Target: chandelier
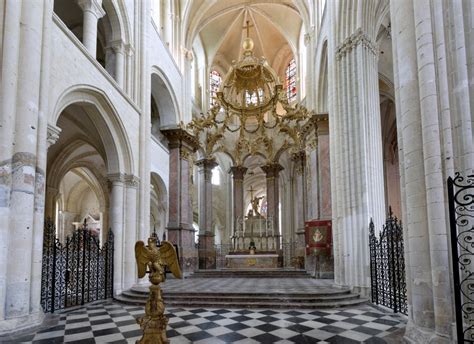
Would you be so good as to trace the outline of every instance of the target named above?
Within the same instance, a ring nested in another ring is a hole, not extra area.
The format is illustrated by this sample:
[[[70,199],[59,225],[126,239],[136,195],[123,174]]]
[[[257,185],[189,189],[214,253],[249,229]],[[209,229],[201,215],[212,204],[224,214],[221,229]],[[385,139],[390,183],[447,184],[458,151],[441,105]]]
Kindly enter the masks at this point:
[[[305,137],[312,125],[311,119],[313,112],[298,104],[291,106],[276,73],[269,65],[265,58],[256,58],[253,52],[254,43],[248,36],[243,43],[243,59],[233,63],[222,84],[216,96],[215,104],[207,113],[195,118],[188,124],[188,128],[199,141],[201,146],[200,153],[205,159],[214,159],[216,153],[221,152],[230,156],[235,166],[241,166],[247,156],[258,155],[262,156],[268,163],[277,162],[283,152],[297,153],[305,150]]]

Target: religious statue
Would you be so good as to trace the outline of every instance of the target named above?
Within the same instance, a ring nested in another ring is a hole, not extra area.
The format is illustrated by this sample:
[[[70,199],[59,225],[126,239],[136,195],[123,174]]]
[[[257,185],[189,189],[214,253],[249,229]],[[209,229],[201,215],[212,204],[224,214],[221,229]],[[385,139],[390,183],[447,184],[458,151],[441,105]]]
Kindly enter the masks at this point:
[[[261,216],[261,215],[259,211],[259,206],[260,200],[264,198],[264,196],[259,196],[261,197],[253,197],[255,198],[251,199],[251,203],[253,211],[254,216]]]
[[[160,248],[156,244],[156,238],[149,238],[147,247],[142,240],[135,243],[135,254],[137,265],[139,278],[143,278],[149,272],[149,280],[151,283],[149,295],[145,308],[145,315],[136,320],[143,332],[142,338],[135,343],[140,344],[164,344],[169,342],[166,336],[166,329],[168,320],[164,313],[164,305],[162,297],[162,292],[159,284],[165,281],[165,267],[168,266],[170,270],[176,278],[182,278],[182,274],[179,265],[175,249],[171,243],[167,241],[162,241]]]

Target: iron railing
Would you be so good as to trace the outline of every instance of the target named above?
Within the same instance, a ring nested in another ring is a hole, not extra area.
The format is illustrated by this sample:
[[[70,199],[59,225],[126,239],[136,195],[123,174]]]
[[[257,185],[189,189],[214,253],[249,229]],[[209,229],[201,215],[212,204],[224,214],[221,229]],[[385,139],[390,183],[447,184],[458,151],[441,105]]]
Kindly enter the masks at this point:
[[[474,236],[474,175],[464,176],[457,172],[454,178],[447,178],[450,222],[451,244],[453,271],[457,343],[474,343]]]
[[[390,210],[389,215],[383,228],[377,235],[373,221],[370,221],[369,230],[370,263],[371,283],[371,299],[373,303],[390,308],[396,313],[400,313],[407,314],[407,303],[404,254],[403,231],[402,225]]]
[[[43,250],[41,294],[41,302],[44,312],[51,312],[73,306],[79,305],[98,300],[113,297],[113,262],[114,240],[112,229],[108,233],[107,240],[101,249],[98,239],[87,229],[87,225],[84,221],[84,227],[75,231],[73,235],[67,238],[64,244],[60,242],[56,236],[55,226],[51,220],[46,220],[44,229]]]

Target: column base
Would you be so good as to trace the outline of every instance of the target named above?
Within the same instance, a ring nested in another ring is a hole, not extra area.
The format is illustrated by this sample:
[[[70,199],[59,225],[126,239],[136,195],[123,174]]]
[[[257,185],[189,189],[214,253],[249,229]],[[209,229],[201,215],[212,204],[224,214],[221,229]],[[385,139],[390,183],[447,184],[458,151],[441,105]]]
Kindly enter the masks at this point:
[[[404,339],[406,343],[421,344],[445,344],[452,343],[455,341],[451,338],[446,337],[440,335],[429,329],[423,328],[416,326],[411,320],[407,324]]]
[[[44,319],[45,315],[41,310],[40,312],[18,317],[8,319],[0,321],[0,343],[1,341],[2,337],[14,335],[20,332],[28,332],[33,330],[41,325]]]
[[[296,236],[297,244],[295,255],[296,261],[299,266],[298,268],[305,269],[307,270],[306,252],[305,233],[304,228],[303,230],[299,230],[296,232]]]
[[[178,246],[178,253],[180,264],[181,269],[184,274],[188,273],[193,272],[197,269],[198,265],[198,254],[195,242],[194,241],[195,230],[191,228],[182,228],[167,228],[168,232],[168,241]]]
[[[334,261],[332,256],[325,255],[321,255],[317,256],[312,255],[306,257],[305,264],[305,268],[308,273],[313,277],[319,279],[334,279]]]
[[[216,251],[214,245],[214,239],[215,235],[211,232],[207,232],[199,235],[199,246],[198,250],[199,264],[199,269],[216,269]]]

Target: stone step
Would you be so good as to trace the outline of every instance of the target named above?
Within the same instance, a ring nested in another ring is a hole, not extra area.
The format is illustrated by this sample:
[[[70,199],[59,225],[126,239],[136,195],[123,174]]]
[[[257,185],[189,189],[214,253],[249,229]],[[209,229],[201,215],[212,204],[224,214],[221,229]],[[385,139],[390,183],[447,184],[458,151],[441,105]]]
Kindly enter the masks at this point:
[[[173,300],[168,300],[164,299],[165,305],[169,307],[196,308],[194,307],[207,308],[251,308],[274,309],[318,309],[329,308],[350,307],[360,305],[368,302],[368,298],[361,298],[357,296],[356,298],[347,300],[331,300],[323,302],[319,302],[315,303],[311,302],[293,302],[289,300],[282,301],[278,300],[271,301],[269,300],[251,301],[247,300],[246,302],[225,300],[216,300],[216,299],[205,301]],[[130,305],[145,305],[147,299],[132,299],[120,295],[115,297],[115,300]]]
[[[349,288],[339,288],[328,286],[321,287],[315,286],[314,289],[308,289],[299,291],[290,289],[286,292],[282,284],[282,290],[268,288],[264,291],[254,291],[250,289],[242,291],[238,289],[234,289],[223,291],[218,290],[198,292],[191,288],[182,290],[168,289],[163,291],[163,298],[166,306],[177,307],[230,308],[287,308],[308,308],[312,309],[351,306],[359,305],[368,301],[367,299],[361,298],[359,294],[353,293]],[[136,286],[116,297],[117,301],[132,305],[144,305],[148,297],[148,286]],[[314,282],[310,280],[304,284]]]
[[[183,302],[207,302],[211,303],[217,300],[221,301],[246,303],[247,302],[280,302],[303,303],[316,303],[335,302],[358,299],[360,295],[348,293],[347,294],[335,295],[327,295],[323,296],[319,295],[308,295],[303,297],[299,296],[299,297],[283,295],[252,295],[250,296],[245,294],[229,295],[221,296],[223,295],[210,295],[188,294],[176,294],[172,295],[168,294],[163,294],[163,298],[165,301],[169,300],[172,302],[178,301]],[[121,296],[131,299],[140,300],[147,298],[147,294],[137,293],[130,291],[124,291]]]
[[[247,277],[270,278],[310,278],[311,276],[304,270],[287,270],[279,269],[257,270],[224,269],[217,270],[198,270],[187,278],[238,278]]]
[[[180,292],[163,291],[163,297],[208,297],[212,298],[231,297],[256,297],[260,298],[265,297],[271,297],[302,298],[332,298],[340,296],[355,295],[348,289],[336,289],[333,291],[298,292],[293,292],[289,293],[283,292],[273,292],[269,293],[261,292],[200,292],[178,291]],[[140,288],[135,287],[122,293],[123,294],[138,297],[147,297],[148,293],[148,288],[138,287]]]

